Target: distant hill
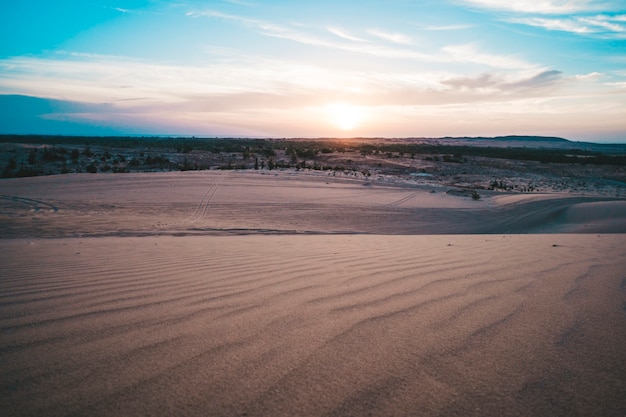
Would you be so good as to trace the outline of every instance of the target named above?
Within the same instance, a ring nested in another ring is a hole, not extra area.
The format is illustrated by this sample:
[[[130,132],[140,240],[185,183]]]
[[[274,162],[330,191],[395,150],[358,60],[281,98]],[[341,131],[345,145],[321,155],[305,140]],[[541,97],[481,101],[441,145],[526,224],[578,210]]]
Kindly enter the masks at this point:
[[[556,137],[532,136],[508,135],[510,136],[501,136],[490,138],[484,138],[494,140],[513,141],[520,141],[541,142],[557,142],[561,143],[566,142],[572,142],[564,138]]]
[[[524,148],[553,149],[566,150],[572,149],[603,153],[608,154],[626,154],[626,143],[616,144],[606,144],[587,142],[577,142],[558,137],[535,136],[509,135],[508,136],[486,137],[449,137],[438,139],[433,139],[440,144],[466,146],[499,147]]]
[[[391,145],[389,144],[417,145],[503,148],[520,148],[539,149],[563,151],[574,150],[599,153],[607,155],[626,155],[626,143],[605,144],[588,142],[577,142],[558,137],[513,135],[490,137],[444,137],[436,138],[418,137],[396,138],[375,138],[357,137],[349,139],[321,138],[314,139],[308,138],[293,138],[289,139],[225,137],[221,138],[212,137],[190,137],[182,136],[178,137],[158,136],[116,136],[112,135],[98,136],[86,136],[38,135],[0,134],[0,143],[79,144],[86,144],[114,146],[127,148],[144,146],[153,147],[173,147],[189,146],[198,149],[210,148],[212,143],[220,143],[234,146],[243,145],[247,146],[255,142],[271,143],[275,145],[282,142],[313,143],[320,143],[337,140],[348,141],[358,143]]]

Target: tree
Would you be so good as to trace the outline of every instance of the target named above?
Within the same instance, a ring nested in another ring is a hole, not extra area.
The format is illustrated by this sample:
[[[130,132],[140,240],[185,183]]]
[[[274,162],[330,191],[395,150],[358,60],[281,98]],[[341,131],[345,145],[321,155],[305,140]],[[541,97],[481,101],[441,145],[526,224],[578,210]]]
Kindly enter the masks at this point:
[[[28,162],[30,165],[34,165],[36,162],[36,155],[37,149],[35,148],[33,148],[29,151]]]

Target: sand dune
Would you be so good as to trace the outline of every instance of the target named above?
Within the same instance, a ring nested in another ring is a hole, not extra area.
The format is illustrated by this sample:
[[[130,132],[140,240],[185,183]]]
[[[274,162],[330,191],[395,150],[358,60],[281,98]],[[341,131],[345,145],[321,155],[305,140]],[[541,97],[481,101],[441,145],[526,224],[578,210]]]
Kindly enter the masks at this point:
[[[566,232],[587,233],[626,233],[626,201],[591,195],[498,193],[483,190],[481,200],[473,201],[470,197],[449,192],[449,188],[402,183],[370,182],[320,175],[306,175],[293,172],[269,172],[204,171],[138,174],[77,174],[5,180],[0,183],[0,229],[3,237],[33,237],[122,236],[267,233],[431,234],[528,233]],[[591,207],[588,203],[602,203]]]
[[[626,410],[626,313],[625,201],[582,195],[485,193],[479,201],[437,187],[331,178],[319,175],[210,172],[114,175],[70,175],[0,181],[0,408],[3,416],[367,416],[623,416]]]
[[[0,408],[5,416],[78,415],[103,416],[169,415],[228,416],[281,415],[395,415],[556,416],[623,415],[626,397],[624,347],[626,340],[624,235],[412,236],[255,236],[230,236],[0,240],[3,269],[0,300]]]

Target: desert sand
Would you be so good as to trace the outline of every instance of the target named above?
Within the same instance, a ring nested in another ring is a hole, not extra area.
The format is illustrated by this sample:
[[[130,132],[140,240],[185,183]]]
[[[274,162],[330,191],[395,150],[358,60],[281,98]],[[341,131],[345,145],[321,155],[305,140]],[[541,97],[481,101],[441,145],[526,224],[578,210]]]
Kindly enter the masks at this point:
[[[6,416],[367,416],[623,416],[626,411],[626,202],[618,199],[569,193],[533,194],[482,193],[479,200],[432,185],[372,182],[290,172],[277,173],[204,171],[181,173],[69,175],[3,180],[0,185],[0,406]]]
[[[54,237],[252,234],[256,233],[361,234],[414,234],[561,233],[626,233],[626,199],[590,194],[566,193],[512,193],[480,190],[481,200],[472,200],[471,192],[435,184],[419,184],[391,179],[375,180],[335,177],[326,173],[286,171],[211,171],[116,174],[72,174],[1,180],[0,185],[0,230],[2,237]]]

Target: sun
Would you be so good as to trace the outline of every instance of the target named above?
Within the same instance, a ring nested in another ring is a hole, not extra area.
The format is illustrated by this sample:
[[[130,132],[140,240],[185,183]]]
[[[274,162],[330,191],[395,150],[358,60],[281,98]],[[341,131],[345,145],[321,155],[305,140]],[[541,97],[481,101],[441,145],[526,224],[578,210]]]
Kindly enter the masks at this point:
[[[359,107],[348,103],[340,102],[342,103],[333,103],[328,105],[326,109],[331,123],[340,129],[346,131],[354,129],[362,123],[363,119],[363,112]]]

